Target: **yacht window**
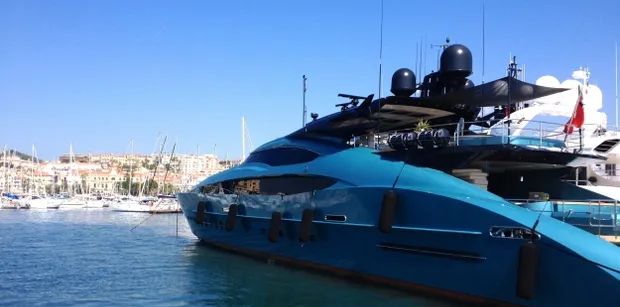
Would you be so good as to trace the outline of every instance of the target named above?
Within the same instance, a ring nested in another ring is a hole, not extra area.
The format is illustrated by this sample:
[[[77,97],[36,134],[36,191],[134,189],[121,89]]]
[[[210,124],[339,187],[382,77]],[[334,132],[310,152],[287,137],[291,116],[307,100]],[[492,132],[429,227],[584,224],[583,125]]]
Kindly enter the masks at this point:
[[[271,195],[283,194],[286,195],[295,194],[325,189],[335,184],[337,181],[331,178],[318,176],[281,176],[277,177],[254,178],[223,182],[224,193],[254,194]],[[224,189],[228,186],[232,187],[232,189]]]
[[[320,155],[314,152],[302,149],[289,147],[284,147],[280,148],[277,148],[251,153],[244,163],[258,162],[273,166],[277,166],[297,164],[309,162],[317,158]]]
[[[614,164],[605,164],[605,171],[606,175],[611,176],[616,176],[616,165]]]

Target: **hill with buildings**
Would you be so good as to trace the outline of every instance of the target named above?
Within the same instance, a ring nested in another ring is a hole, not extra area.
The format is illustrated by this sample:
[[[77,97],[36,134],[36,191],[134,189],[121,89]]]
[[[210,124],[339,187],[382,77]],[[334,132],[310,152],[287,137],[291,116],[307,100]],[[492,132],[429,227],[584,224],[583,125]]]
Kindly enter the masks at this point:
[[[32,156],[13,149],[8,149],[8,150],[0,152],[0,158],[1,160],[6,152],[7,158],[14,155],[15,156],[20,159],[25,160],[30,160],[33,158]],[[41,162],[46,162],[43,160],[38,160]],[[38,157],[33,160],[37,161]]]

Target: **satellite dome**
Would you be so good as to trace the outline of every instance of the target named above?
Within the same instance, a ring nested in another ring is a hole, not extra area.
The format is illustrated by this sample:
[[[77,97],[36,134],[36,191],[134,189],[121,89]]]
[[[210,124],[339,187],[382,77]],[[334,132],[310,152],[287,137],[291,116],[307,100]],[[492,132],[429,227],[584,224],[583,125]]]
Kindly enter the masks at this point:
[[[471,52],[466,46],[459,44],[454,44],[447,47],[442,53],[440,57],[440,73],[447,74],[460,77],[466,77],[471,75],[473,71],[473,57]]]
[[[535,83],[538,86],[542,86],[556,88],[560,87],[560,81],[553,76],[549,75],[545,75],[537,79]],[[562,100],[561,94],[554,94],[547,96],[541,97],[535,100],[537,102],[543,104],[554,104]]]
[[[602,92],[598,86],[594,85],[588,85],[587,90],[587,91],[584,95],[584,101],[585,107],[594,109],[595,110],[600,110],[603,106],[603,97]]]
[[[546,75],[541,77],[536,80],[535,84],[539,86],[552,87],[560,87],[560,81],[556,78],[550,75]]]
[[[400,68],[392,75],[391,91],[395,96],[408,97],[412,95],[416,92],[416,77],[414,73],[410,69],[406,68]]]
[[[577,101],[578,97],[578,89],[582,84],[582,83],[578,81],[573,79],[569,79],[562,82],[560,86],[562,88],[566,88],[570,90],[560,93],[561,97],[560,103],[565,105],[569,105],[574,106]]]
[[[468,78],[463,87],[463,89],[466,89],[470,88],[475,87],[475,85],[473,81],[469,79]]]
[[[583,84],[580,81],[572,79],[568,79],[568,80],[563,81],[560,86],[560,87],[565,88],[574,89],[578,88],[578,87]]]

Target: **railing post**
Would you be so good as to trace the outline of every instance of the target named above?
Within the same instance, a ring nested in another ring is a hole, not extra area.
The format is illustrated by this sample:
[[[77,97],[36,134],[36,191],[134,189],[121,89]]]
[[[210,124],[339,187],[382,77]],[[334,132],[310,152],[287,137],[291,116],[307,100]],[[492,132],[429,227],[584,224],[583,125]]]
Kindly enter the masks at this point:
[[[614,199],[614,213],[613,217],[614,225],[614,233],[615,239],[617,242],[618,238],[618,200]]]
[[[539,122],[539,147],[542,147],[543,132],[542,123],[543,122]]]

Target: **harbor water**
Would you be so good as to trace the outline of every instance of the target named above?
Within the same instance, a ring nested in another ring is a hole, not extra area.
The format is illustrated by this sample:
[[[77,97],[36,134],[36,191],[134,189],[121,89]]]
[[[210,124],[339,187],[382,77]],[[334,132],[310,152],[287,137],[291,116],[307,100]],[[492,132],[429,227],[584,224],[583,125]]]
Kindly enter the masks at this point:
[[[211,249],[200,244],[190,231],[182,215],[152,215],[136,213],[123,213],[100,210],[0,210],[0,306],[241,306],[383,306],[459,306],[454,304],[432,299],[416,297],[399,292],[339,280],[320,275],[286,268]]]

